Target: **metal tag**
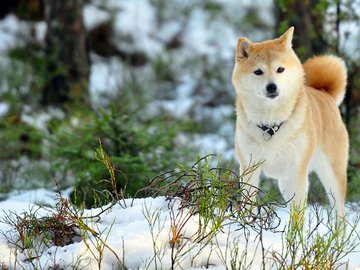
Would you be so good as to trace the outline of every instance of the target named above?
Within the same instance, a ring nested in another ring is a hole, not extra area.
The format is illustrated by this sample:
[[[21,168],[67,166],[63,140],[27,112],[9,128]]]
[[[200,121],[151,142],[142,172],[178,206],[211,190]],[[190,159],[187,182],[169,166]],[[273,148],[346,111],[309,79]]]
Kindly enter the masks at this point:
[[[264,132],[263,134],[264,140],[268,141],[269,140],[270,140],[272,136],[267,132]]]

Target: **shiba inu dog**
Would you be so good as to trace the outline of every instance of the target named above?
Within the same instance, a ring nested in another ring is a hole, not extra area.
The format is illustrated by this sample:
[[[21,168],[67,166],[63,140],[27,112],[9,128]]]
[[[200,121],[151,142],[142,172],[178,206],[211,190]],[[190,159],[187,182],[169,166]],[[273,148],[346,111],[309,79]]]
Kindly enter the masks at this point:
[[[292,48],[293,26],[279,38],[258,43],[254,43],[243,37],[238,40],[236,51],[235,64],[232,75],[232,82],[236,91],[236,121],[235,148],[241,171],[254,162],[261,162],[260,169],[255,171],[247,180],[251,186],[258,187],[261,170],[267,176],[277,179],[280,190],[286,200],[291,200],[300,205],[306,203],[309,182],[308,175],[309,171],[315,171],[319,177],[328,195],[330,201],[339,215],[344,215],[344,206],[347,184],[347,174],[348,152],[349,145],[348,134],[342,120],[338,106],[344,99],[347,76],[346,67],[343,61],[338,57],[331,55],[318,56],[308,60],[302,65]]]

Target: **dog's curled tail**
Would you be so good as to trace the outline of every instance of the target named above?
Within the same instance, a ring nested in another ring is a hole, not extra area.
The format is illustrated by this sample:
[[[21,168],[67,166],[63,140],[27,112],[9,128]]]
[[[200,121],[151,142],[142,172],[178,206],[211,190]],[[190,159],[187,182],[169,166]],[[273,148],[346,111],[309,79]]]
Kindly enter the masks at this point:
[[[325,55],[321,56],[317,56],[313,58],[307,60],[303,65],[305,73],[306,86],[307,85],[317,89],[323,89],[331,95],[335,100],[338,106],[340,105],[344,98],[345,94],[345,90],[347,78],[347,70],[344,61],[340,58],[336,56],[332,55]]]

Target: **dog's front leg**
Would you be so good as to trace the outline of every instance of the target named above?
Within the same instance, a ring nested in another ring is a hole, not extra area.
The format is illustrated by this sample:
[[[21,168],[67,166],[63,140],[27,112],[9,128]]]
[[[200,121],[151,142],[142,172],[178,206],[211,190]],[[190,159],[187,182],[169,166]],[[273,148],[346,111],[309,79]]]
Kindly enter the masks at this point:
[[[284,199],[288,202],[292,203],[297,207],[298,207],[302,208],[306,206],[309,183],[308,172],[303,172],[305,173],[294,174],[278,179],[278,184],[280,192],[283,194]]]
[[[240,170],[240,174],[242,185],[247,194],[247,197],[255,198],[256,197],[259,186],[261,170],[261,167],[254,169],[250,167],[241,166],[243,170]]]
[[[257,206],[257,202],[259,187],[260,177],[261,171],[261,167],[256,166],[256,170],[253,166],[246,165],[246,166],[242,165],[240,170],[240,174],[241,198],[241,203],[245,208],[251,216],[251,219],[253,219],[253,216],[256,216],[258,212]]]

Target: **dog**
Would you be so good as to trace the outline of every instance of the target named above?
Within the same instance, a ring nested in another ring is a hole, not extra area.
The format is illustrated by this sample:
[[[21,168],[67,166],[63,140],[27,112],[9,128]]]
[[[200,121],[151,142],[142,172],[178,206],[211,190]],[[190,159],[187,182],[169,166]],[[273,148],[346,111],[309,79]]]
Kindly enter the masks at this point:
[[[236,155],[240,165],[240,173],[245,171],[253,162],[259,162],[260,168],[254,171],[246,180],[250,187],[258,187],[261,170],[267,176],[278,180],[278,186],[285,200],[293,202],[299,206],[306,205],[309,182],[308,173],[314,170],[319,177],[328,195],[330,203],[338,215],[345,215],[345,200],[347,185],[347,171],[349,144],[348,134],[340,114],[339,106],[344,98],[347,78],[347,71],[344,61],[339,57],[332,55],[317,56],[308,60],[303,65],[291,47],[294,30],[292,26],[282,35],[276,39],[255,43],[244,37],[239,38],[236,49],[235,64],[232,74],[232,82],[236,92],[236,114],[235,147]]]

